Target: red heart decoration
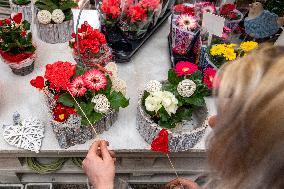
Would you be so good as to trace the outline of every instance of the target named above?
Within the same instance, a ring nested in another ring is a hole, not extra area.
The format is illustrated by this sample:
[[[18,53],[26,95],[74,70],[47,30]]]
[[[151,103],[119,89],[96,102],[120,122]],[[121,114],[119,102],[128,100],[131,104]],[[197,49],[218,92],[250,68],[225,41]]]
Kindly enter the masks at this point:
[[[169,153],[168,142],[169,144],[168,133],[166,129],[162,129],[159,134],[153,141],[151,145],[151,150],[158,152],[167,153]]]
[[[30,81],[30,84],[34,87],[38,88],[39,89],[43,89],[44,87],[44,78],[41,76],[37,76],[36,78]]]

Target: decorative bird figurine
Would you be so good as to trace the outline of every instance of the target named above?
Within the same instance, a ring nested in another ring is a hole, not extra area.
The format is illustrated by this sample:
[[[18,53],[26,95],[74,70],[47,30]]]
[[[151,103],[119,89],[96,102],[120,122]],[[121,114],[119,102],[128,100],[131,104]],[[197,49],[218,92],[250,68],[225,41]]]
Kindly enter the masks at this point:
[[[245,19],[244,23],[246,34],[256,39],[263,39],[272,36],[278,32],[280,27],[284,24],[284,17],[279,17],[275,14],[267,10],[264,10],[263,6],[260,2],[256,2],[252,4],[250,4],[250,6],[249,13],[247,18]]]

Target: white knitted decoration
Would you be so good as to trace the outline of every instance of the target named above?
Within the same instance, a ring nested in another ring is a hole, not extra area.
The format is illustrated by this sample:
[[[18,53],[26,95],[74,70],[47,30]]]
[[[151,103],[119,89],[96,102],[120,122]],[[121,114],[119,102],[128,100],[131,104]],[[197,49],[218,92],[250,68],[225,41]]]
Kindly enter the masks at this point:
[[[52,18],[53,22],[59,24],[63,22],[65,18],[65,16],[62,10],[60,9],[55,9],[52,13]]]
[[[186,79],[182,81],[178,84],[177,90],[179,94],[183,97],[189,97],[193,95],[196,89],[196,85],[192,80]]]
[[[37,15],[37,20],[38,18],[39,23],[45,24],[49,24],[51,21],[52,16],[50,12],[46,10],[40,10]]]
[[[42,140],[44,136],[44,128],[43,124],[40,120],[33,118],[28,119],[20,120],[19,114],[14,114],[14,124],[12,125],[4,125],[4,127],[3,136],[6,142],[11,145],[14,146],[39,153],[42,144]]]
[[[162,85],[159,81],[155,80],[153,80],[149,81],[146,85],[145,90],[150,93],[153,93],[161,90],[162,89]]]

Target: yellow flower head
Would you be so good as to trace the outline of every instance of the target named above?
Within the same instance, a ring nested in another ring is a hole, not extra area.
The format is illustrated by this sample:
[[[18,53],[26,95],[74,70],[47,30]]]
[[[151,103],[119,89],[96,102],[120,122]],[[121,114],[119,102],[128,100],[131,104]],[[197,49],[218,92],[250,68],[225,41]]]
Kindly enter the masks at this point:
[[[253,50],[254,49],[258,48],[258,43],[253,41],[245,41],[247,42],[242,42],[240,46],[240,48],[246,52],[249,52]]]
[[[225,56],[223,57],[225,57],[227,61],[231,61],[236,59],[237,58],[237,54],[235,52],[233,48],[227,48],[223,55]]]
[[[213,56],[222,55],[225,50],[225,48],[226,48],[224,44],[220,44],[212,46],[212,48],[210,50],[210,54]]]

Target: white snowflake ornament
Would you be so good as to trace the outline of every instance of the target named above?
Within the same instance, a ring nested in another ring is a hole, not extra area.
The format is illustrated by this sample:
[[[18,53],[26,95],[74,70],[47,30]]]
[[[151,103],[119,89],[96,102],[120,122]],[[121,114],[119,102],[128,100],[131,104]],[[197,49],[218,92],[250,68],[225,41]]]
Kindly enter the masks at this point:
[[[42,122],[40,120],[33,118],[28,119],[20,120],[20,114],[16,112],[13,116],[14,124],[12,125],[3,125],[4,129],[3,134],[4,140],[9,144],[16,147],[21,148],[39,153],[42,144],[42,140],[44,136],[44,126]]]
[[[49,24],[51,21],[52,16],[50,12],[46,10],[40,10],[37,14],[37,18],[39,22],[39,23],[44,24]]]

